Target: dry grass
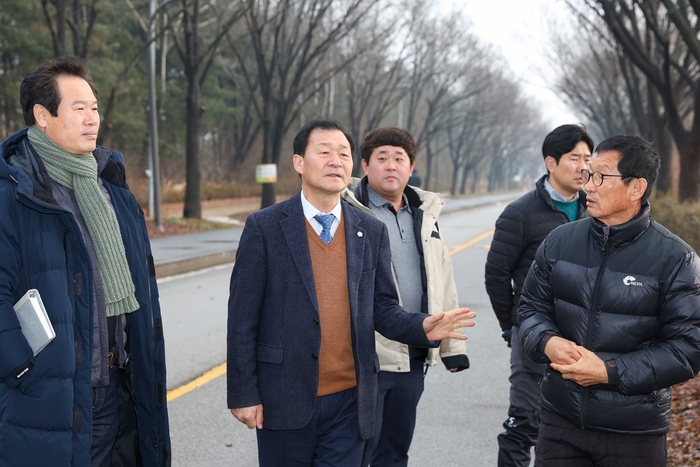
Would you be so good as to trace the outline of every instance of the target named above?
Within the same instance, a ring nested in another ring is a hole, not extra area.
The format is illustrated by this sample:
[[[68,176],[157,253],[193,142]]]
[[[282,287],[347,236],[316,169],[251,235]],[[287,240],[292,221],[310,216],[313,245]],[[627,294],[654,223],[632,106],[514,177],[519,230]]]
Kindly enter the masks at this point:
[[[689,202],[679,203],[675,195],[669,194],[662,196],[653,196],[650,201],[651,205],[651,214],[654,219],[672,232],[680,237],[698,252],[700,249],[700,202]]]

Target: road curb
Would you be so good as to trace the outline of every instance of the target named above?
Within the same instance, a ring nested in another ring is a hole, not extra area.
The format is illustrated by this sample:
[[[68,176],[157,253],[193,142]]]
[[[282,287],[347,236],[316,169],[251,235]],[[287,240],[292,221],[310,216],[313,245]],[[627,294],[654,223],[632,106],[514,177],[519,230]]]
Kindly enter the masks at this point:
[[[156,278],[162,278],[179,274],[182,274],[223,264],[234,262],[237,250],[227,250],[197,257],[190,258],[158,264],[155,265],[156,273]]]

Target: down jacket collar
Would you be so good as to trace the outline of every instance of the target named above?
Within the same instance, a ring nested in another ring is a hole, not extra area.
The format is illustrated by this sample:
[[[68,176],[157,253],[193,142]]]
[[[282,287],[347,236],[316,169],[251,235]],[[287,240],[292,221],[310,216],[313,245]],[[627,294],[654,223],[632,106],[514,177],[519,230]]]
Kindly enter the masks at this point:
[[[609,248],[616,248],[624,246],[630,243],[646,231],[650,224],[650,205],[646,201],[637,215],[627,222],[616,226],[609,227],[595,218],[591,218],[591,235],[594,242],[602,247],[607,243]]]
[[[0,143],[0,178],[13,179],[18,185],[19,190],[43,202],[50,204],[57,204],[52,194],[52,182],[43,163],[29,143],[27,135],[27,129],[23,129]],[[98,145],[93,154],[98,164],[98,172],[100,177],[120,188],[128,188],[126,181],[126,175],[121,154],[109,150]]]
[[[560,212],[560,211],[554,204],[550,195],[545,186],[545,182],[548,178],[550,174],[545,174],[538,179],[535,185],[535,191],[550,208],[555,211]],[[581,219],[587,217],[586,208],[586,199],[587,193],[583,190],[581,190],[577,199],[579,208],[578,219]]]

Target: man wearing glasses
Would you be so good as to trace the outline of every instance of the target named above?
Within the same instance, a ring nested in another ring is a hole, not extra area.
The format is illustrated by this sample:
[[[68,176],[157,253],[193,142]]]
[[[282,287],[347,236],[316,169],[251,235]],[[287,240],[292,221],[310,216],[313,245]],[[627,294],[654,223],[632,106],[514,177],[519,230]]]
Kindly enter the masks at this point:
[[[526,279],[518,312],[520,335],[525,351],[535,362],[549,364],[541,383],[541,421],[536,449],[537,466],[666,466],[666,442],[671,402],[671,386],[694,377],[700,369],[700,259],[686,243],[650,218],[649,196],[659,172],[659,157],[651,144],[636,136],[615,136],[604,141],[597,147],[589,170],[581,170],[586,190],[589,219],[560,227],[551,233],[540,247]]]
[[[526,357],[517,337],[511,341],[511,336],[517,336],[518,332],[516,312],[522,286],[537,249],[546,236],[556,227],[578,219],[585,214],[586,197],[582,191],[584,184],[580,171],[588,168],[594,144],[583,126],[567,124],[557,127],[545,137],[542,148],[547,174],[538,180],[534,189],[506,207],[496,223],[496,228],[488,255],[485,270],[485,285],[493,308],[503,332],[502,336],[511,349],[510,401],[507,420],[502,424],[505,430],[498,435],[498,467],[526,467],[530,465],[531,449],[536,444],[539,421],[537,413],[539,409],[539,383],[546,366],[535,364]]]

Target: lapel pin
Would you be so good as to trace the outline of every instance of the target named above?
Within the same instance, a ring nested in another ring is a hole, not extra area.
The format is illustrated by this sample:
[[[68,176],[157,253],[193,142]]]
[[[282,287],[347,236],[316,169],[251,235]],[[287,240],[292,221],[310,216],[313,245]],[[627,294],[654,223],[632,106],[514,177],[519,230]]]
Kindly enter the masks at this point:
[[[362,232],[358,231],[357,234],[358,237],[362,237],[363,236]]]

